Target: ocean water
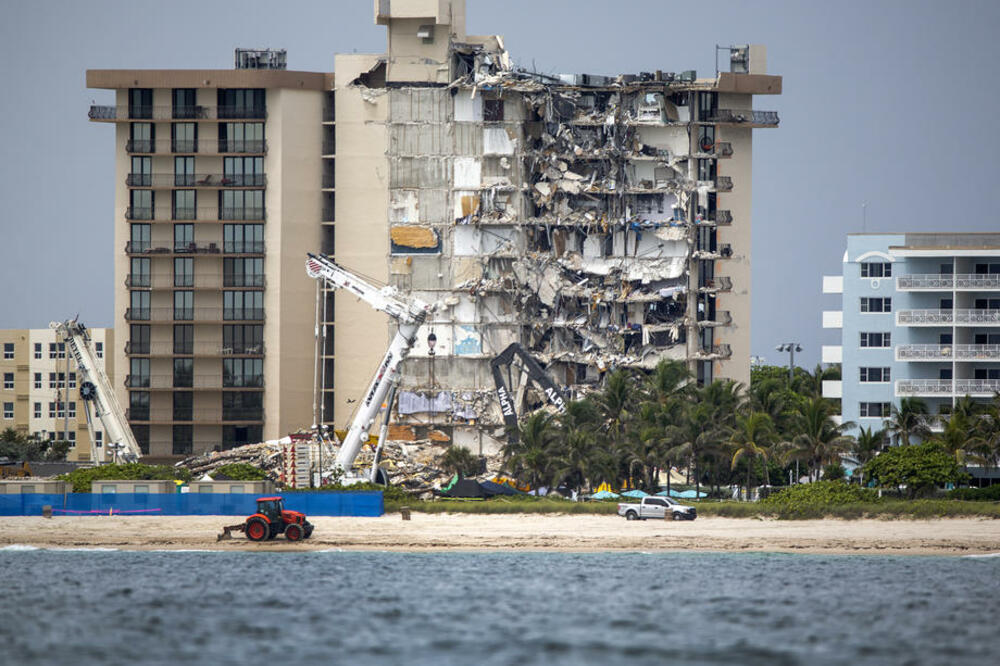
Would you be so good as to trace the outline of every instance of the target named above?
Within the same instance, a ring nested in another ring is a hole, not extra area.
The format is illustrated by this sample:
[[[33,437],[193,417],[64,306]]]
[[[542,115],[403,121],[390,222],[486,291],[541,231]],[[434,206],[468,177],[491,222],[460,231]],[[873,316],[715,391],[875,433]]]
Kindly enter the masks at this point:
[[[312,552],[308,553],[152,552],[53,550],[7,547],[0,550],[0,664],[258,664],[262,663],[411,664],[769,664],[920,664],[995,663],[1000,597],[1000,557],[906,557],[757,554],[630,554]]]

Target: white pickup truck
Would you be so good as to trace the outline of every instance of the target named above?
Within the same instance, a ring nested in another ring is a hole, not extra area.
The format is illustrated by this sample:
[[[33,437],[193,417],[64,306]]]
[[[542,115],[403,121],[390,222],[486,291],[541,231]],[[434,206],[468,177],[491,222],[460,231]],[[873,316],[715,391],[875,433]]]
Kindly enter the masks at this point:
[[[642,498],[640,503],[618,503],[618,514],[626,517],[627,520],[644,520],[652,518],[659,519],[671,518],[675,520],[694,520],[697,516],[696,508],[680,504],[669,497],[656,497],[652,496]]]

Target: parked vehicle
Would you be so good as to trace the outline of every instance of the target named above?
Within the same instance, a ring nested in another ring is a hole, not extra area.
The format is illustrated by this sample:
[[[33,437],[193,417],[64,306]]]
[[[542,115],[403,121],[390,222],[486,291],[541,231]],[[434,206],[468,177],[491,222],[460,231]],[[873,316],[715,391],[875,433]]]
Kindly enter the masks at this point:
[[[642,498],[640,503],[618,503],[618,514],[624,516],[628,520],[664,519],[671,518],[675,520],[694,520],[698,515],[695,507],[683,505],[668,497],[651,496]]]

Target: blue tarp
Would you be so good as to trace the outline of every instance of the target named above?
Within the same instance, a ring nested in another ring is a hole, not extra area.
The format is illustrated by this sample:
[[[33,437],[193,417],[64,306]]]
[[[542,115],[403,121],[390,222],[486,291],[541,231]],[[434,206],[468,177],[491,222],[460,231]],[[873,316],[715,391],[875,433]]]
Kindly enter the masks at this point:
[[[599,499],[597,500],[606,499],[617,499],[621,497],[619,494],[607,491],[599,491],[591,496],[592,499]]]
[[[627,491],[622,493],[622,496],[633,498],[642,498],[648,496],[647,492],[638,489],[634,490]]]
[[[256,494],[204,494],[200,493],[142,494],[114,494],[68,493],[64,494],[0,494],[0,515],[8,516],[27,515],[41,515],[43,505],[51,505],[55,515],[93,515],[110,513],[128,515],[222,515],[247,516],[256,508]],[[381,516],[384,512],[383,492],[379,491],[360,491],[356,492],[316,492],[283,494],[285,508],[302,512],[309,516]]]
[[[684,499],[693,499],[707,497],[707,493],[705,492],[698,493],[694,490],[678,491],[672,489],[669,491],[669,497]],[[655,494],[658,496],[668,496],[668,492],[666,491],[661,491]]]

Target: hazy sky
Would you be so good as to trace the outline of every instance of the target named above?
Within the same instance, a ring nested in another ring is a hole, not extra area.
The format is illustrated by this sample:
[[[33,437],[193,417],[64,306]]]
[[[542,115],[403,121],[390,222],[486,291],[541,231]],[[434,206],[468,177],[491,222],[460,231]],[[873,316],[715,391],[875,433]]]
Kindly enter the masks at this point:
[[[807,366],[818,362],[820,344],[840,342],[836,334],[821,328],[821,310],[840,308],[835,297],[821,295],[821,275],[839,274],[846,233],[862,230],[862,202],[867,202],[867,231],[996,231],[1000,226],[990,201],[997,186],[999,57],[994,43],[1000,24],[1000,2],[835,1],[671,2],[664,0],[467,0],[469,34],[503,34],[516,64],[548,72],[600,73],[696,69],[701,76],[713,74],[715,44],[764,43],[768,48],[768,71],[784,76],[784,95],[757,97],[756,108],[780,111],[780,128],[755,131],[753,199],[753,352],[779,364],[788,358],[772,349],[777,341],[797,340],[806,348],[795,360]],[[89,102],[111,103],[111,91],[85,89],[86,68],[232,68],[234,47],[287,48],[289,69],[330,72],[336,52],[382,52],[385,28],[374,25],[372,0],[203,2],[0,0],[0,43],[5,44],[7,63],[0,71],[0,144],[6,157],[0,168],[0,286],[0,328],[40,327],[77,313],[90,326],[111,326],[113,302],[113,196],[114,190],[113,127],[87,121]]]

